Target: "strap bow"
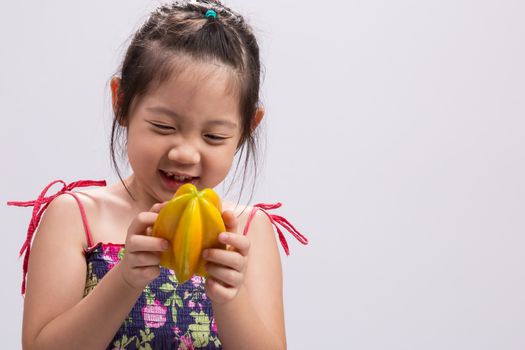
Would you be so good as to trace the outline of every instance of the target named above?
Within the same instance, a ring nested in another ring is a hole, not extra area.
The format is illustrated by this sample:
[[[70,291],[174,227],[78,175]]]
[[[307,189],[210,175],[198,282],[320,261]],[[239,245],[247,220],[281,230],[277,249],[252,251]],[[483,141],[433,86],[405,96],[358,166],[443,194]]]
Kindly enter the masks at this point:
[[[26,207],[33,206],[32,216],[28,228],[26,239],[20,250],[19,255],[21,257],[24,253],[23,270],[22,295],[25,293],[25,284],[31,244],[34,233],[40,222],[41,216],[47,208],[51,201],[61,194],[68,193],[73,189],[79,187],[102,186],[106,186],[106,181],[102,180],[97,181],[93,180],[81,180],[67,184],[61,180],[55,180],[45,187],[37,199],[30,201],[8,201],[6,205],[13,206]],[[60,183],[64,186],[59,191],[54,194],[47,196],[46,195],[49,189],[56,183]]]
[[[246,235],[248,231],[251,221],[257,210],[260,210],[267,215],[275,229],[277,230],[280,242],[286,254],[289,255],[289,247],[285,237],[282,231],[278,225],[282,226],[284,228],[302,244],[307,245],[309,240],[303,235],[285,218],[279,215],[269,213],[268,210],[276,209],[282,206],[282,202],[278,202],[274,204],[269,204],[263,203],[255,204],[249,216],[248,221],[245,227],[243,234]]]

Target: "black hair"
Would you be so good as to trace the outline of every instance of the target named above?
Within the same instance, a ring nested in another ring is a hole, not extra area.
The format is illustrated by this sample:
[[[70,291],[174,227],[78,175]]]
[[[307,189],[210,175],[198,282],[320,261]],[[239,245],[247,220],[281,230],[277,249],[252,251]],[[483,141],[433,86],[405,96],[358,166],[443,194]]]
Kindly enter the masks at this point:
[[[233,70],[238,92],[241,115],[241,136],[237,149],[239,160],[235,169],[234,178],[244,157],[243,178],[240,192],[244,187],[249,163],[251,159],[255,168],[250,201],[253,194],[257,172],[257,152],[258,146],[256,132],[252,126],[256,111],[259,105],[260,76],[261,70],[259,55],[259,46],[251,28],[241,16],[217,1],[207,1],[179,1],[158,7],[135,34],[128,48],[119,71],[120,79],[118,94],[118,103],[114,105],[115,112],[111,131],[110,152],[113,166],[129,194],[133,197],[123,180],[117,163],[116,148],[120,148],[120,154],[124,155],[124,148],[117,140],[122,139],[124,127],[127,123],[132,103],[145,95],[155,84],[159,85],[168,79],[173,69],[173,61],[176,56],[181,54],[190,56],[194,60],[220,62]],[[215,11],[216,16],[205,14],[210,10]]]

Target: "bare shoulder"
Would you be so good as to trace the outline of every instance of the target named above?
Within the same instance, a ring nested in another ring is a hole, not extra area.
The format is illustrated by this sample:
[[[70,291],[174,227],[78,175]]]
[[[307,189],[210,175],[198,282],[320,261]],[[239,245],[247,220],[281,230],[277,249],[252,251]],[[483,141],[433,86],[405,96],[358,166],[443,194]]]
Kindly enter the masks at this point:
[[[24,319],[23,334],[36,334],[43,324],[51,319],[66,308],[81,298],[85,279],[86,264],[83,254],[83,249],[85,238],[81,215],[75,198],[68,194],[62,194],[49,203],[48,207],[44,213],[34,238],[29,259],[26,292],[24,303]]]
[[[238,233],[243,233],[245,227],[248,223],[249,218],[254,208],[253,206],[245,205],[238,204],[230,202],[223,202],[223,210],[228,210],[232,211],[239,221],[238,229]],[[263,231],[273,231],[272,226],[270,221],[267,215],[260,210],[256,210],[253,216],[250,221],[250,227],[249,225],[248,235],[250,235],[250,232]]]
[[[113,187],[108,187],[96,188],[85,191],[75,193],[81,202],[83,206],[90,231],[94,243],[102,242],[124,243],[127,228],[133,217],[133,212],[130,205],[129,199],[126,194],[122,193]]]
[[[249,220],[250,220],[248,228],[247,235],[251,243],[251,256],[255,259],[259,258],[266,259],[270,257],[276,259],[274,260],[279,261],[278,245],[275,233],[271,222],[267,215],[261,210],[255,210],[252,218],[250,219],[250,216],[254,210],[254,206],[238,205],[231,203],[225,202],[223,206],[225,210],[232,210],[238,219],[238,224],[237,233],[242,234],[244,231]]]
[[[40,233],[35,235],[35,245],[38,245],[41,239],[50,240],[55,240],[58,242],[69,242],[68,248],[72,248],[71,243],[74,244],[75,249],[81,250],[84,239],[82,218],[77,200],[72,196],[68,194],[62,194],[49,203],[48,207],[44,213],[38,231]]]
[[[79,193],[72,194],[65,193],[58,196],[50,202],[46,210],[43,215],[38,231],[46,231],[45,236],[52,236],[56,239],[71,241],[74,238],[77,248],[82,246],[85,241],[84,227],[81,208],[83,209],[84,213],[91,213],[95,207],[95,203],[83,194]],[[41,236],[37,235],[35,240]]]
[[[118,196],[116,196],[110,188],[106,187],[97,188],[75,192],[74,194],[80,199],[86,211],[94,214],[103,210],[104,210],[107,205],[114,201],[118,200]]]

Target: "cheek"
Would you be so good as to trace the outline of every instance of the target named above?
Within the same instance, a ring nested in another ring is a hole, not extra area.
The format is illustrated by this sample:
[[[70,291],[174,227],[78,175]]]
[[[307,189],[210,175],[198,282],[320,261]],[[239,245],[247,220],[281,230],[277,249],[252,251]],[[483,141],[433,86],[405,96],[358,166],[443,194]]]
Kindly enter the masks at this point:
[[[206,165],[204,165],[207,169],[210,184],[206,187],[214,187],[224,180],[230,170],[232,166],[235,154],[235,147],[231,148],[225,149],[220,152],[216,152],[209,154],[206,158]]]
[[[229,154],[224,154],[220,159],[220,165],[217,167],[220,168],[222,173],[226,176],[232,166],[234,158],[234,154],[232,153],[227,153]],[[219,159],[217,159],[217,162],[219,162]]]
[[[128,161],[134,173],[139,172],[143,169],[155,165],[158,160],[158,156],[155,151],[158,147],[154,144],[153,140],[149,140],[149,141],[145,138],[135,138],[133,134],[128,135],[127,149]]]

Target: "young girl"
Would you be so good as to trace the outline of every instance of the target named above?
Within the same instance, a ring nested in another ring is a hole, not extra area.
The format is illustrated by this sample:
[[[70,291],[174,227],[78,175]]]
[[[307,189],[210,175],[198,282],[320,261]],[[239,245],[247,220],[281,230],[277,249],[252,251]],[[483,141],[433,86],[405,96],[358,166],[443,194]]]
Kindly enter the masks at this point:
[[[235,154],[253,155],[255,143],[254,132],[263,118],[264,110],[258,105],[260,72],[258,43],[243,18],[217,1],[193,1],[164,5],[157,9],[135,35],[125,56],[119,76],[111,80],[114,117],[111,142],[112,158],[116,167],[116,149],[120,135],[124,138],[132,175],[113,185],[105,187],[103,181],[79,181],[65,186],[56,194],[46,195],[51,183],[35,201],[9,203],[22,206],[35,206],[25,245],[24,277],[27,270],[22,338],[24,349],[285,349],[286,345],[284,324],[280,257],[272,224],[277,228],[281,242],[287,253],[286,241],[276,224],[280,223],[302,242],[307,242],[285,219],[267,212],[280,205],[257,205],[244,209],[225,202],[223,216],[227,230],[219,238],[232,249],[210,249],[203,252],[208,278],[195,277],[179,285],[172,270],[159,267],[159,253],[168,248],[168,241],[151,236],[151,228],[161,208],[182,184],[192,182],[199,189],[216,187],[230,171]],[[102,186],[80,192],[72,189],[87,186]],[[33,233],[39,224],[32,246]]]

